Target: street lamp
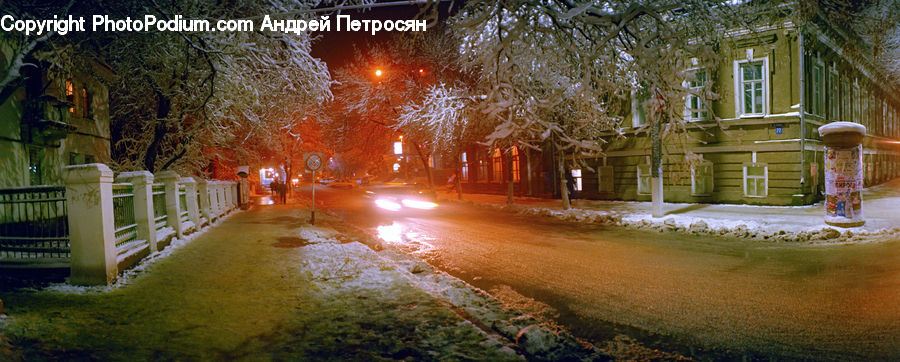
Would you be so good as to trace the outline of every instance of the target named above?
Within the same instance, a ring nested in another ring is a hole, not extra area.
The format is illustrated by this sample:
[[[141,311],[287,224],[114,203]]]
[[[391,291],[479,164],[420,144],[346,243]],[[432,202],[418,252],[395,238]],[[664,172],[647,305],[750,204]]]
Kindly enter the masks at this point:
[[[383,71],[380,69],[376,69],[375,72],[375,76],[377,77],[381,77],[383,75]]]

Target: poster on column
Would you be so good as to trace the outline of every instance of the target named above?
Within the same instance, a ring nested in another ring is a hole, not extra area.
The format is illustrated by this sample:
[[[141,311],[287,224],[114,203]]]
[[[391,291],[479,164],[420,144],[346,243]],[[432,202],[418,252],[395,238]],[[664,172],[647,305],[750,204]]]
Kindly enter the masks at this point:
[[[847,148],[826,148],[825,152],[826,204],[826,218],[833,218],[851,221],[862,218],[861,205],[861,190],[863,185],[862,146]]]

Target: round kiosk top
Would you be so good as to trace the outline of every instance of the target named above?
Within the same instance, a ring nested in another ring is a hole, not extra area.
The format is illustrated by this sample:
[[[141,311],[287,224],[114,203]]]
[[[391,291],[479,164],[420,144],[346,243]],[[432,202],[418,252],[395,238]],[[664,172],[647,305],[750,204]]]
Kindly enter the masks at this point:
[[[851,122],[834,122],[827,124],[820,127],[818,129],[819,135],[823,137],[829,134],[838,133],[857,133],[864,136],[866,133],[866,127],[860,124]]]

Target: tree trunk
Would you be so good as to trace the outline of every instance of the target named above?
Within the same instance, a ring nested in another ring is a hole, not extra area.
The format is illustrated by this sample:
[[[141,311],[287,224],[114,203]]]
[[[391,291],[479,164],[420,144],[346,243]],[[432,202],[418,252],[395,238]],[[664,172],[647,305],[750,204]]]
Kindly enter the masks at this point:
[[[436,197],[436,191],[434,185],[432,171],[431,167],[428,164],[428,159],[424,154],[422,149],[417,142],[412,142],[416,151],[419,156],[426,171],[427,180],[428,184],[432,197]]]
[[[565,172],[564,157],[561,151],[559,154],[558,167],[560,183],[560,188],[563,207],[564,210],[569,210],[571,207],[569,198],[568,194],[567,183]]]
[[[660,134],[661,130],[662,119],[657,118],[652,126],[651,131],[652,146],[651,153],[651,213],[652,217],[657,218],[664,216],[662,210],[663,196],[662,177],[661,179],[662,169],[662,158]]]
[[[524,153],[526,158],[526,172],[527,178],[528,196],[534,196],[533,186],[532,171],[531,159],[530,154],[531,156],[531,150],[526,149]]]
[[[507,205],[514,205],[514,179],[512,169],[512,159],[511,148],[506,154],[506,168],[505,172],[508,183],[507,192]]]
[[[171,110],[171,102],[169,98],[160,92],[156,90],[157,102],[157,111],[154,129],[151,142],[148,147],[144,156],[144,166],[146,170],[152,173],[156,172],[155,164],[160,152],[162,140],[167,133],[166,120]]]
[[[459,157],[459,156],[458,152],[456,158],[456,163],[457,175],[455,178],[456,188],[458,201],[463,199],[461,186],[462,188],[462,180],[461,182],[462,174],[462,164]]]

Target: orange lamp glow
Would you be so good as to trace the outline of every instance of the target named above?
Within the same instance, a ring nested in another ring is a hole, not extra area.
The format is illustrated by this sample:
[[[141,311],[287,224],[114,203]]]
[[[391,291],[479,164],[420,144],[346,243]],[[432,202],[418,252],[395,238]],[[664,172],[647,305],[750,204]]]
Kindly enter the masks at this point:
[[[376,77],[381,77],[383,75],[383,71],[380,69],[376,69],[375,72]]]

